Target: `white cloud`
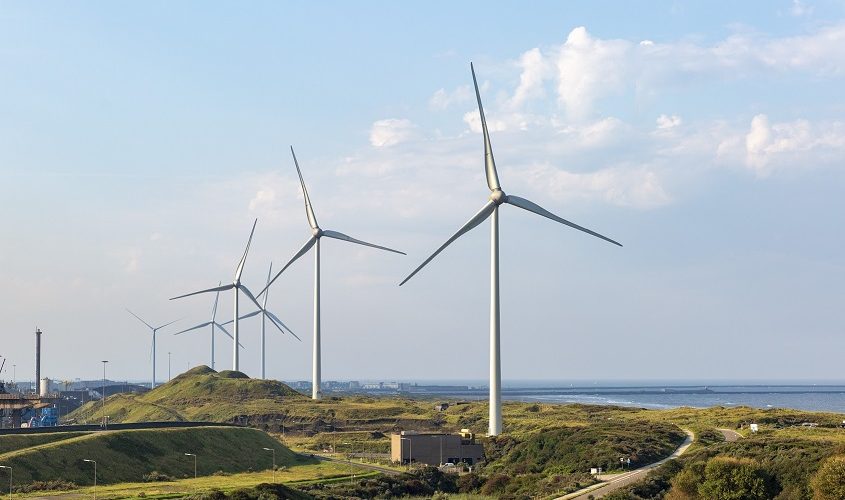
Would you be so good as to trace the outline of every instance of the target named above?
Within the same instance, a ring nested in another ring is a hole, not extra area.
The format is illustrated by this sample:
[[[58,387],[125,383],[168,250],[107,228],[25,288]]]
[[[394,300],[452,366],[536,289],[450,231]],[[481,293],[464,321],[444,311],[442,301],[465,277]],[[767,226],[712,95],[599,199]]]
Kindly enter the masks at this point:
[[[787,163],[792,166],[812,167],[816,163],[825,161],[825,157],[837,152],[840,157],[845,150],[845,122],[831,122],[814,124],[806,120],[800,120],[771,124],[767,116],[762,113],[753,117],[750,128],[745,138],[746,166],[761,176],[769,175],[774,168],[784,167],[783,160],[792,160]],[[796,157],[795,153],[801,153],[801,157]],[[811,152],[815,155],[806,155]]]
[[[534,48],[522,54],[518,65],[521,67],[520,82],[514,93],[514,95],[510,101],[511,106],[517,108],[523,105],[527,100],[543,96],[543,81],[547,78],[548,66],[539,48]]]
[[[469,85],[462,85],[451,91],[448,91],[443,88],[437,90],[429,100],[429,106],[434,109],[444,110],[455,104],[459,104],[470,101],[474,95]]]
[[[679,116],[675,115],[670,116],[665,114],[661,114],[656,120],[657,128],[660,130],[666,130],[681,126],[682,120]]]
[[[793,0],[792,5],[790,9],[790,14],[794,16],[799,17],[807,15],[811,15],[813,11],[813,7],[808,5],[801,0]]]
[[[624,40],[604,40],[593,38],[584,27],[577,27],[570,32],[566,41],[556,54],[555,61],[557,72],[557,80],[558,100],[572,119],[581,119],[588,115],[594,101],[605,93],[615,91],[622,87],[626,72],[626,66],[619,63],[626,59],[626,53],[631,49],[631,43]]]
[[[482,133],[482,126],[479,112],[477,110],[466,112],[463,117],[463,121],[469,126],[471,131],[477,133]],[[501,119],[497,113],[496,118],[491,119],[491,116],[485,116],[489,132],[504,131],[508,129],[508,125],[505,120]],[[511,115],[512,118],[515,115]]]
[[[373,123],[370,133],[370,141],[371,145],[377,148],[384,148],[394,146],[410,139],[413,135],[415,128],[414,124],[408,119],[383,119]]]

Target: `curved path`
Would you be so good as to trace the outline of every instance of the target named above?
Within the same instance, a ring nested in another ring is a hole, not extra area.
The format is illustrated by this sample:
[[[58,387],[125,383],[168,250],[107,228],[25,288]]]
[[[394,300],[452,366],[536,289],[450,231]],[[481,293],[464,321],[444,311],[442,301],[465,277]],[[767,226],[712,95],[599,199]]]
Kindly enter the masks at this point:
[[[603,476],[606,480],[588,487],[555,499],[556,500],[587,500],[591,495],[595,498],[600,498],[609,493],[623,487],[642,479],[647,472],[669,461],[677,458],[683,454],[691,445],[694,441],[694,434],[690,431],[683,429],[687,436],[683,443],[669,456],[657,462],[623,473],[610,476]]]
[[[735,431],[729,429],[725,429],[717,429],[724,437],[726,442],[734,442],[744,437],[743,435]]]

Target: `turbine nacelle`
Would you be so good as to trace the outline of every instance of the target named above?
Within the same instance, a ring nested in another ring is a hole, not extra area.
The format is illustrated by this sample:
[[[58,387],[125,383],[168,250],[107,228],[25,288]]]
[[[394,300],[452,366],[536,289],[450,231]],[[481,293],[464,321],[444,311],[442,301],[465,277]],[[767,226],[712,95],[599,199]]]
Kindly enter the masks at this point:
[[[508,197],[501,188],[497,188],[492,191],[490,195],[490,200],[494,202],[498,206],[508,201]]]
[[[322,229],[318,227],[314,227],[313,229],[312,227],[312,233],[313,237],[318,238],[320,238],[322,235],[323,237],[323,231]]]

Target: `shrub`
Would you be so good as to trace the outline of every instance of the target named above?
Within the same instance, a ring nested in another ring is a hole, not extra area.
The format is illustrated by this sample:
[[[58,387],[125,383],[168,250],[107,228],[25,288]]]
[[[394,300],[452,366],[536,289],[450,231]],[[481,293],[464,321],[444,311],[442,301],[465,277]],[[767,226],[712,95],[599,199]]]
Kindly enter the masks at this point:
[[[845,498],[845,456],[835,456],[826,460],[812,479],[810,484],[814,495],[814,499],[821,500],[837,500]]]
[[[704,469],[704,481],[698,486],[698,492],[700,496],[709,500],[768,500],[775,497],[779,490],[776,483],[768,472],[752,460],[727,457],[716,457],[708,461]]]
[[[164,482],[173,481],[174,478],[163,473],[157,471],[153,471],[148,474],[142,475],[142,480],[145,482]]]

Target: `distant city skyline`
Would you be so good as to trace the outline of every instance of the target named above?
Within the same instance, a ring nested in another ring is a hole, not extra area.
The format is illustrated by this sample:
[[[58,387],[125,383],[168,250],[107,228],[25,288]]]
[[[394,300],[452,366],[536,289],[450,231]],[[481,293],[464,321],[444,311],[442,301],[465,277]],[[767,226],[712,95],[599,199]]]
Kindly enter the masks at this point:
[[[590,2],[279,3],[258,1],[247,8],[221,2],[69,3],[45,5],[9,0],[0,11],[0,195],[0,280],[1,354],[8,359],[1,378],[33,379],[35,327],[42,329],[42,377],[102,378],[102,360],[108,359],[108,378],[149,380],[149,336],[125,307],[154,324],[184,318],[158,333],[158,381],[168,380],[162,353],[172,352],[172,376],[208,361],[208,336],[171,334],[208,319],[209,297],[166,299],[231,281],[246,227],[259,218],[243,280],[251,290],[261,289],[271,259],[278,267],[309,235],[289,146],[295,146],[318,216],[359,239],[387,243],[409,254],[389,259],[367,249],[327,242],[323,250],[323,379],[328,380],[486,380],[488,371],[489,229],[484,225],[462,237],[402,289],[396,285],[462,224],[486,194],[479,125],[468,64],[475,63],[502,184],[562,216],[623,242],[622,250],[553,226],[553,222],[512,210],[501,215],[502,380],[713,380],[842,381],[841,356],[845,349],[845,232],[841,231],[845,186],[845,5],[837,1],[716,2],[697,4],[670,1],[600,5]],[[296,262],[273,286],[268,305],[303,341],[267,335],[267,377],[290,381],[310,379],[312,262]],[[260,376],[260,322],[249,318],[241,323],[241,371]],[[231,369],[229,343],[218,344],[216,370]],[[231,318],[233,301],[221,297],[217,318]]]

